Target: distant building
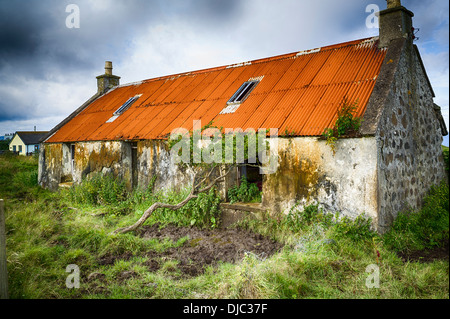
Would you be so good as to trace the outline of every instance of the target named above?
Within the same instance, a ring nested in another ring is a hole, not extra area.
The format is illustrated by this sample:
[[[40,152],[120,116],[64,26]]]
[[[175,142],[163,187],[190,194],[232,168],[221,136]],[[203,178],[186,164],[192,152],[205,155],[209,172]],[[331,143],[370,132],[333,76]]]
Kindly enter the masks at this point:
[[[10,133],[8,134],[8,133],[3,136],[0,136],[0,141],[11,140],[13,138],[14,134],[15,133]]]
[[[45,137],[48,133],[48,131],[23,131],[19,132],[16,132],[12,138],[9,144],[9,150],[20,155],[31,155],[34,153],[39,151],[39,142],[41,138]]]

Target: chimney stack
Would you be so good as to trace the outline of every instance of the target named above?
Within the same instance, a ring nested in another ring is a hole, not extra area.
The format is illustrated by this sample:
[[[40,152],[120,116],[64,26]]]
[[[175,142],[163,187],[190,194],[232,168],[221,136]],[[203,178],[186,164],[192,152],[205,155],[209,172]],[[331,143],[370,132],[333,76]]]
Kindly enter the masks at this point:
[[[379,46],[384,47],[388,46],[391,41],[396,39],[403,38],[408,39],[412,41],[413,37],[413,31],[412,18],[414,14],[401,5],[401,0],[387,0],[387,9],[383,10],[378,13],[379,18],[380,38],[380,42]]]
[[[103,94],[107,92],[110,89],[120,84],[120,77],[118,76],[113,75],[112,72],[113,67],[111,61],[106,61],[105,64],[105,74],[98,76],[97,77],[98,93]]]

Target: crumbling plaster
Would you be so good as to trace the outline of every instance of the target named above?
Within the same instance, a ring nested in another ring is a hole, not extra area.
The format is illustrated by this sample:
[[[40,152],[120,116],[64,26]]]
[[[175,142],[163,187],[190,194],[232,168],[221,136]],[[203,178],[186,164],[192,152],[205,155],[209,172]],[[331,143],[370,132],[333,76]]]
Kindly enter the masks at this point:
[[[351,217],[355,217],[363,213],[375,220],[377,219],[377,172],[376,141],[374,137],[358,138],[350,138],[338,140],[336,144],[337,150],[335,156],[325,141],[315,137],[296,137],[294,138],[280,138],[276,141],[270,140],[271,144],[278,143],[278,150],[271,147],[273,154],[278,157],[278,167],[275,173],[264,175],[263,180],[263,207],[267,207],[272,213],[288,213],[292,207],[296,206],[300,209],[307,205],[317,204],[329,212],[337,212]]]

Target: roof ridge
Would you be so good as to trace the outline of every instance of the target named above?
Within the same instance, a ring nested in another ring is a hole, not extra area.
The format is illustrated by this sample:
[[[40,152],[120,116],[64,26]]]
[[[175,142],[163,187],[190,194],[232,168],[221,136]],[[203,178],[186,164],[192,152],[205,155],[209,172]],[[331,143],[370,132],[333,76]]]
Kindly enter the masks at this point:
[[[262,58],[220,66],[185,72],[162,76],[138,81],[123,84],[116,87],[115,88],[125,87],[134,85],[138,85],[160,80],[178,78],[178,77],[194,75],[217,71],[222,70],[229,68],[245,66],[253,64],[262,63],[286,59],[296,57],[304,54],[299,54],[302,53],[307,54],[321,52],[339,48],[344,48],[350,46],[360,45],[367,44],[371,42],[376,42],[380,37],[377,36],[373,37],[369,37],[356,40],[348,41],[336,44],[319,47],[307,50],[298,51]]]

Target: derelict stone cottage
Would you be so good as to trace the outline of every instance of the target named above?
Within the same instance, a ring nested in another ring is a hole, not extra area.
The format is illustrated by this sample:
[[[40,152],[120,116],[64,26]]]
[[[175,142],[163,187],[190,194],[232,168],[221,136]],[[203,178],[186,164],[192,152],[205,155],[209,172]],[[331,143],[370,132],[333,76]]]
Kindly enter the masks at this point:
[[[232,65],[151,79],[119,86],[119,77],[112,74],[112,63],[106,62],[105,74],[98,77],[98,92],[49,133],[40,150],[39,183],[45,187],[56,189],[60,183],[71,182],[78,183],[95,173],[111,173],[125,180],[129,187],[146,187],[154,176],[157,189],[186,186],[191,182],[191,176],[170,161],[167,138],[174,128],[192,129],[195,120],[225,128],[278,129],[278,137],[270,138],[271,150],[277,156],[278,168],[274,173],[259,175],[263,193],[261,208],[272,213],[286,212],[295,204],[305,205],[316,202],[326,209],[354,217],[362,212],[373,218],[375,227],[382,232],[389,226],[399,211],[407,207],[418,208],[426,192],[445,177],[441,143],[447,132],[439,107],[433,103],[434,95],[417,47],[414,43],[413,14],[397,1],[388,1],[388,8],[380,12],[380,37],[369,38]],[[338,139],[335,154],[320,136],[326,128],[333,127],[338,109],[344,100],[357,104],[356,115],[363,119],[359,136]],[[220,186],[225,189],[238,180],[241,174],[251,173],[242,165]]]

